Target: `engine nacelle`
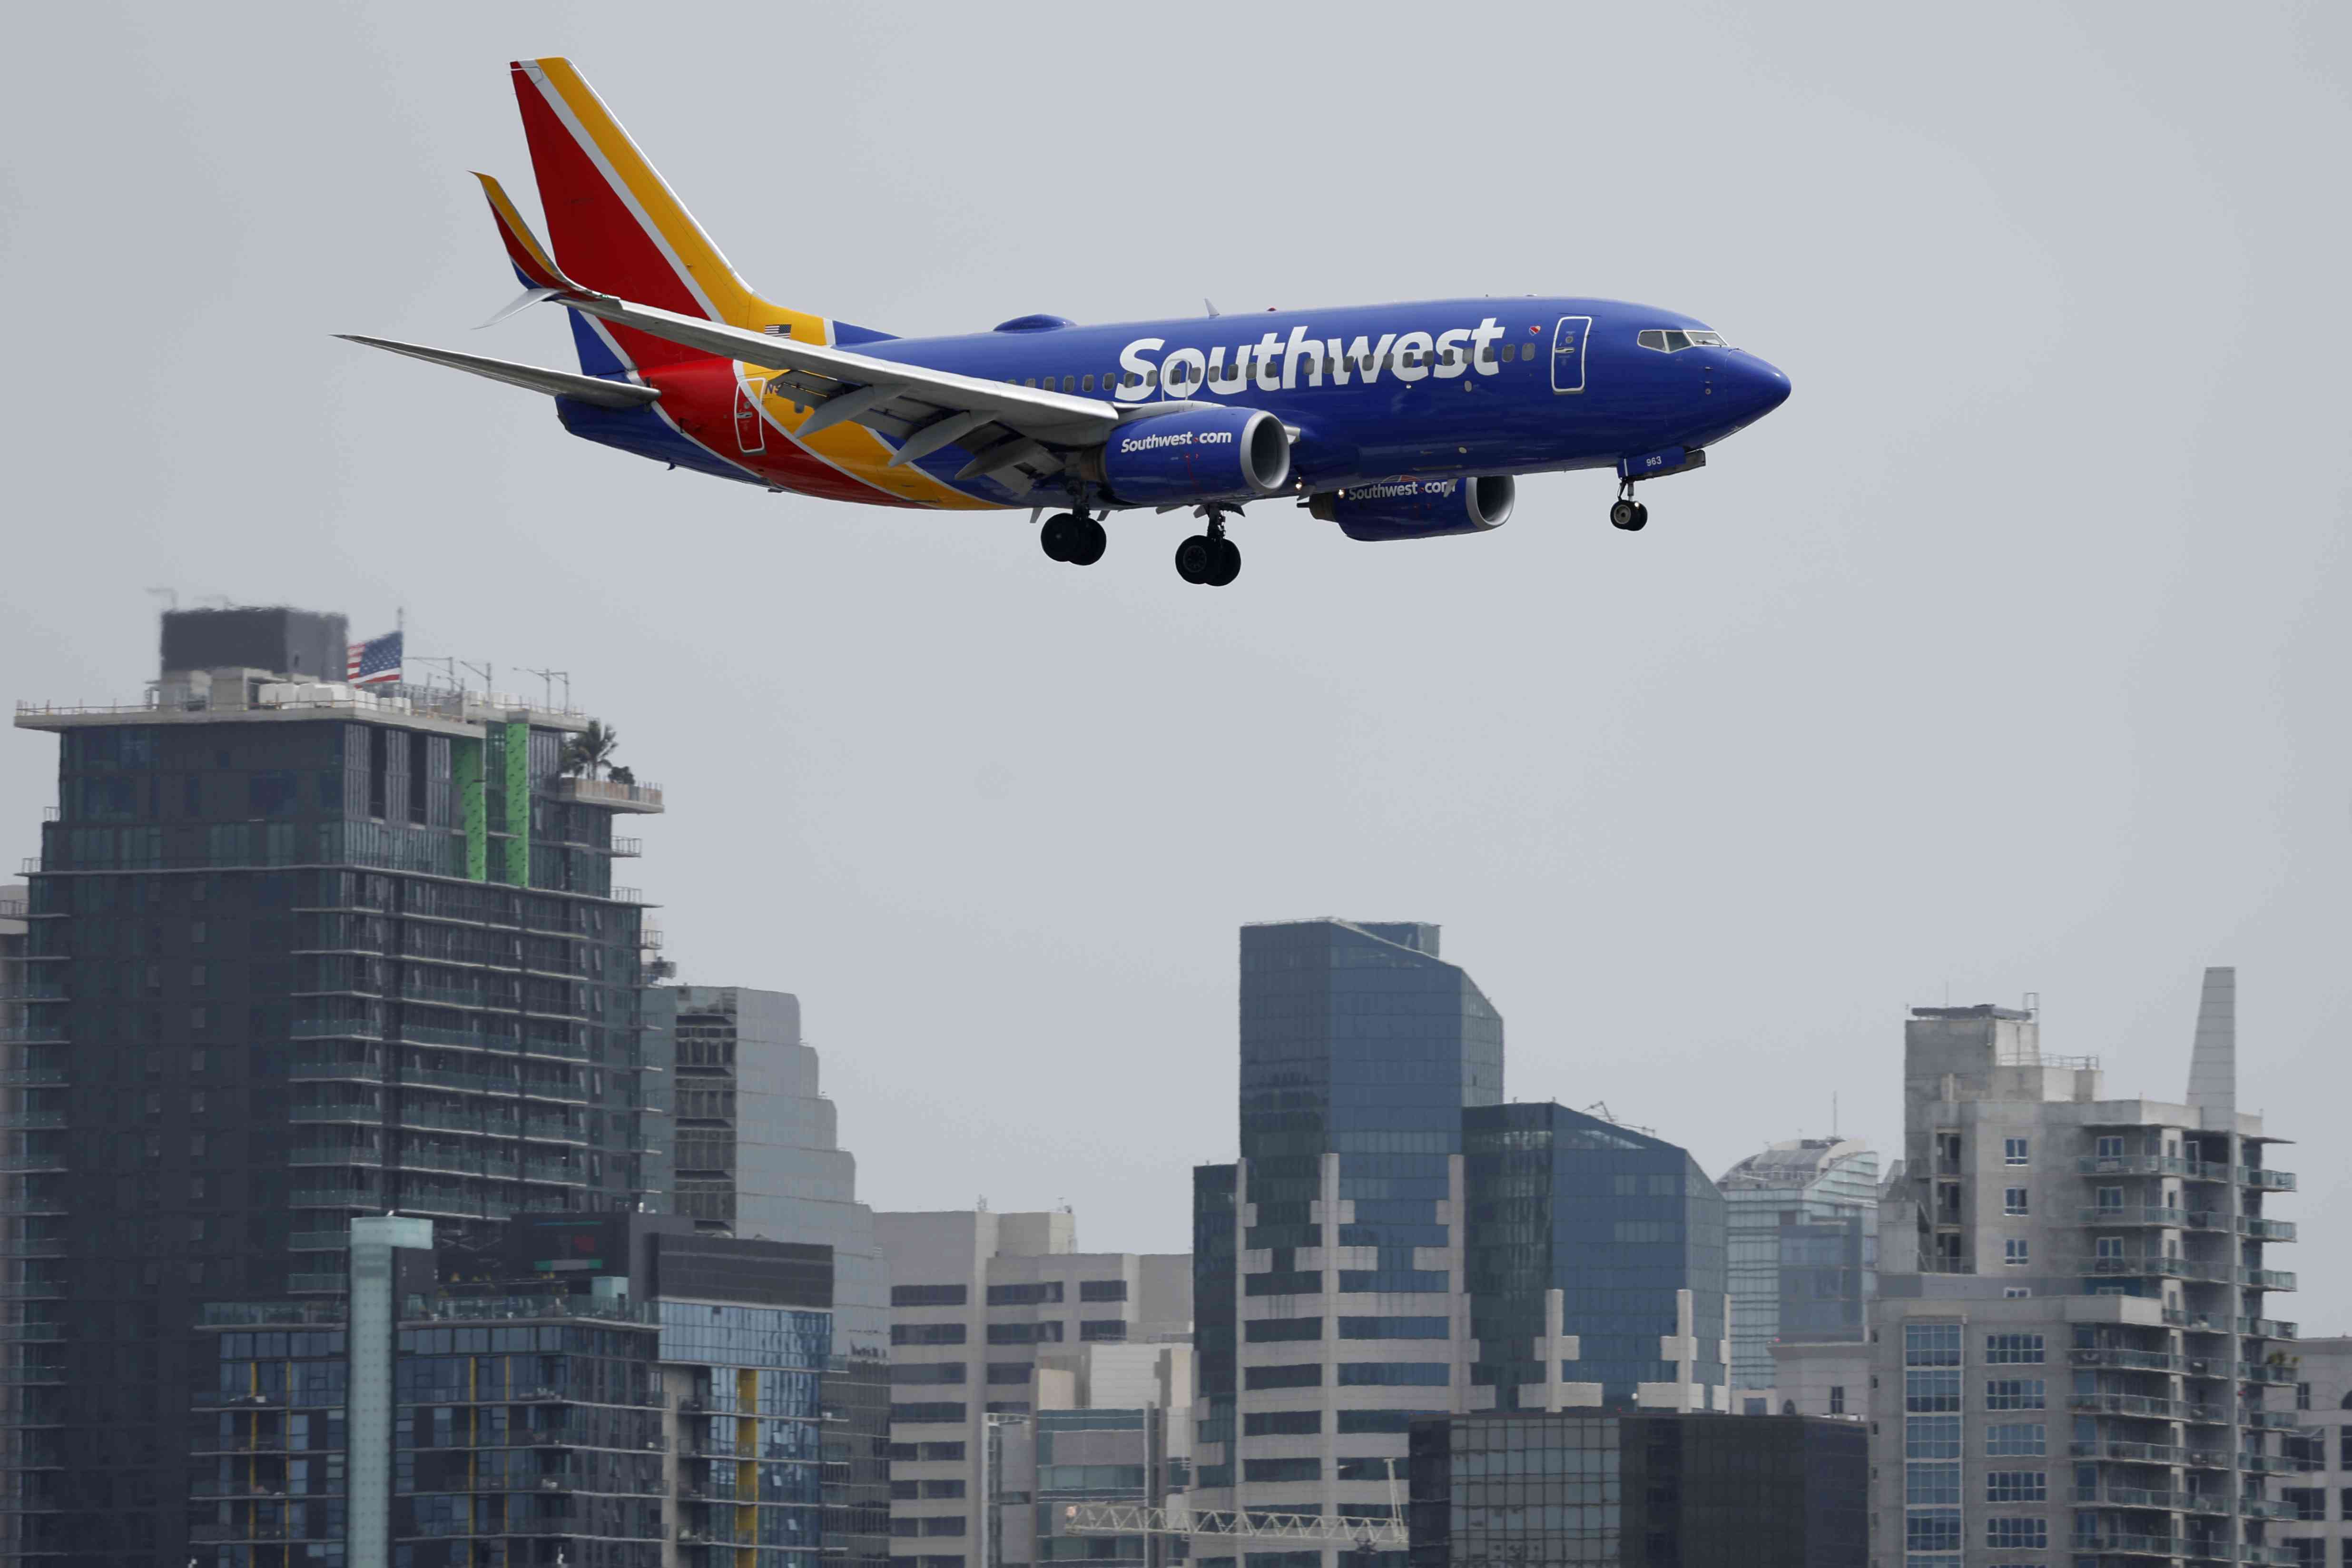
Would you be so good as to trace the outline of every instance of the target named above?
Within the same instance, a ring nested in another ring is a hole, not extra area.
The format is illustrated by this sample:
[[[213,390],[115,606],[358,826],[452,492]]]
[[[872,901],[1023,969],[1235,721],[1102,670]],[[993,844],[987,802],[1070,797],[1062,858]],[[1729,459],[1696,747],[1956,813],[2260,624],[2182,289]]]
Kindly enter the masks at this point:
[[[1262,410],[1235,407],[1204,409],[1138,419],[1118,427],[1097,452],[1086,453],[1081,472],[1104,486],[1116,500],[1129,504],[1166,504],[1218,500],[1253,500],[1280,491],[1289,479],[1292,449],[1288,434],[1277,417]]]
[[[1462,479],[1388,480],[1312,496],[1308,509],[1317,519],[1336,522],[1349,538],[1360,541],[1385,541],[1483,532],[1501,526],[1508,518],[1515,503],[1516,479],[1507,475]]]

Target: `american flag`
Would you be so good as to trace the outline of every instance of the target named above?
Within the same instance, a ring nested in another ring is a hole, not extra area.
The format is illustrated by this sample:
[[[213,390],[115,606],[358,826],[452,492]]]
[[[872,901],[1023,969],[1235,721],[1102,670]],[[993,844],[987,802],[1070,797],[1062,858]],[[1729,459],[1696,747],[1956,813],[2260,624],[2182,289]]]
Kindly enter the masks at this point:
[[[352,684],[379,684],[397,682],[403,678],[404,633],[396,631],[365,642],[348,645],[347,679]]]

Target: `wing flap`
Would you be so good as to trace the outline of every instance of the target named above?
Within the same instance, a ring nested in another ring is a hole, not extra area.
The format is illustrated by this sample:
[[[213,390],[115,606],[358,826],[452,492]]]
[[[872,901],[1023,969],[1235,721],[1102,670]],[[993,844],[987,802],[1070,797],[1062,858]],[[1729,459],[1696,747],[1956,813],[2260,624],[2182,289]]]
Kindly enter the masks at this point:
[[[612,409],[634,408],[657,401],[661,395],[656,388],[631,383],[624,383],[389,340],[350,334],[334,334],[343,340],[459,370],[507,384]]]

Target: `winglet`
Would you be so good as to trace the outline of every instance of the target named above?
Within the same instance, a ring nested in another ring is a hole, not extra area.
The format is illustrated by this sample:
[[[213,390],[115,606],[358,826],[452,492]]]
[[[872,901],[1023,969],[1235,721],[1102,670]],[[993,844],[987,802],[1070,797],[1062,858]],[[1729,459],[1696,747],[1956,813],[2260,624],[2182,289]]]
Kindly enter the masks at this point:
[[[495,177],[477,172],[474,176],[480,182],[499,226],[501,240],[519,278],[530,289],[588,293],[562,272],[537,238]]]

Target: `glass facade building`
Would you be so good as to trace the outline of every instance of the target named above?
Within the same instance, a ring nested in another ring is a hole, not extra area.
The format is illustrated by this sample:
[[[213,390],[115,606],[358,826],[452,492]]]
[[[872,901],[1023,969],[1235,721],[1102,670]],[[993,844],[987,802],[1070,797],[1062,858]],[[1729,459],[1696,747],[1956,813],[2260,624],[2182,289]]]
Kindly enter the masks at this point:
[[[1736,1563],[1744,1568],[1863,1568],[1869,1559],[1867,1524],[1868,1436],[1860,1424],[1796,1416],[1738,1417],[1663,1413],[1617,1415],[1499,1413],[1418,1421],[1411,1434],[1411,1568],[1454,1568],[1498,1563],[1591,1564],[1597,1568],[1679,1568]]]
[[[1454,1409],[1466,1350],[1458,1215],[1464,1110],[1501,1102],[1505,1063],[1503,1019],[1468,973],[1439,957],[1439,928],[1419,922],[1352,922],[1328,919],[1249,926],[1241,931],[1239,1163],[1196,1169],[1194,1257],[1199,1390],[1206,1414],[1196,1433],[1195,1505],[1389,1516],[1389,1463],[1402,1464],[1406,1424],[1415,1411]]]
[[[1725,1218],[1723,1196],[1685,1150],[1649,1133],[1552,1103],[1522,1103],[1466,1110],[1463,1116],[1468,1237],[1465,1259],[1473,1333],[1484,1359],[1470,1371],[1473,1384],[1492,1386],[1496,1409],[1543,1404],[1547,1390],[1564,1384],[1599,1384],[1599,1403],[1612,1408],[1633,1407],[1645,1384],[1697,1389],[1707,1408],[1727,1409]],[[1538,1346],[1567,1336],[1578,1342],[1573,1360],[1535,1354]],[[1672,1361],[1662,1354],[1666,1339],[1681,1342],[1686,1354]]]
[[[26,1016],[0,1039],[0,1334],[30,1351],[44,1376],[0,1384],[0,1556],[124,1568],[184,1561],[191,1458],[180,1430],[187,1389],[209,1382],[215,1346],[189,1333],[203,1300],[341,1293],[347,1219],[397,1209],[488,1237],[517,1214],[663,1207],[667,1188],[667,1039],[640,1017],[642,904],[612,871],[637,845],[614,830],[617,815],[660,809],[660,791],[565,774],[564,742],[586,721],[515,700],[336,684],[342,618],[277,612],[178,612],[164,617],[164,672],[145,702],[122,709],[19,709],[17,727],[58,733],[58,797],[26,895]]]
[[[1861,1342],[1865,1335],[1867,1302],[1877,1293],[1877,1155],[1858,1140],[1801,1139],[1778,1142],[1734,1165],[1717,1183],[1726,1200],[1734,1388],[1774,1388],[1779,1381],[1770,1348],[1774,1342]]]

